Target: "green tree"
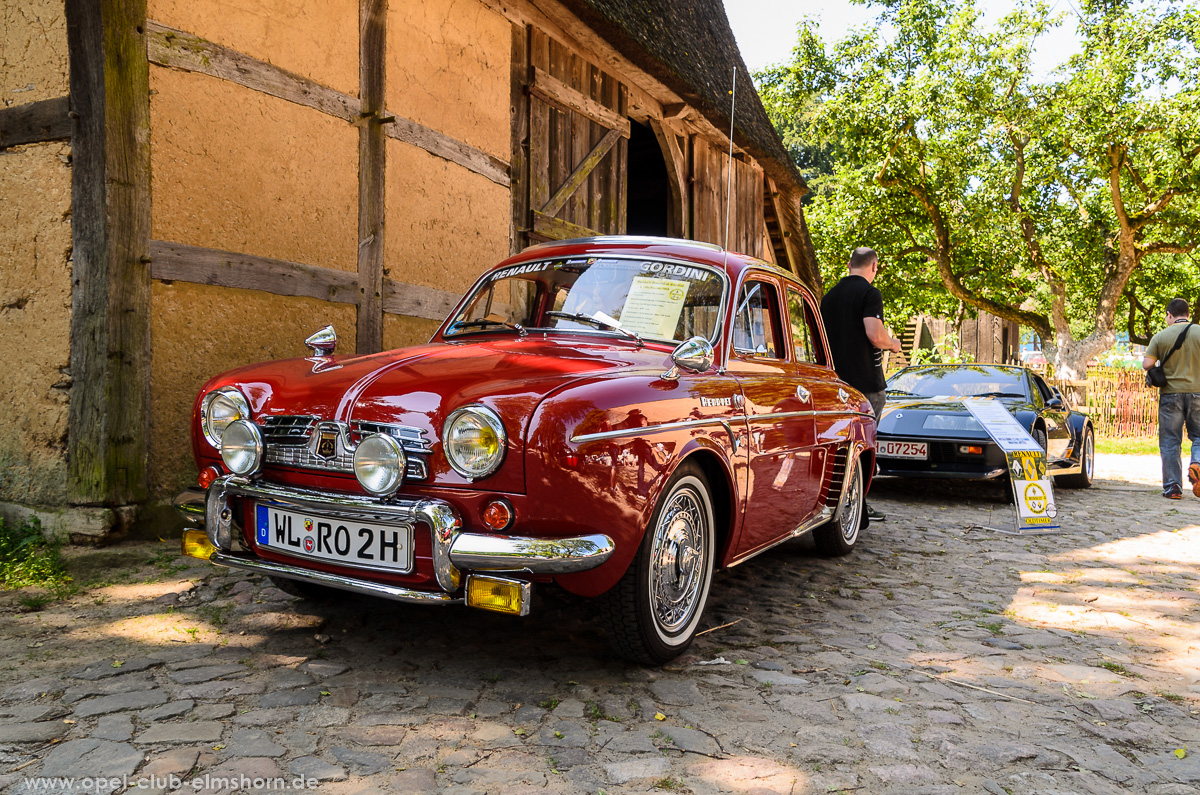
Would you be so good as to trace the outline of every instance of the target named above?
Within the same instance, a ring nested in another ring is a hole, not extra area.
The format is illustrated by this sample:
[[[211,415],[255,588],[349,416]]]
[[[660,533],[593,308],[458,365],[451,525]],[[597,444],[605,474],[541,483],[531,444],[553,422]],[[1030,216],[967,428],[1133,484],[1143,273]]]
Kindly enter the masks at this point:
[[[1078,29],[1083,49],[1046,80],[1035,79],[1031,58],[1038,36],[1061,22],[1042,3],[1020,9],[991,27],[984,26],[972,0],[895,0],[884,5],[877,21],[827,49],[811,24],[802,25],[791,61],[758,76],[767,109],[793,141],[808,140],[809,151],[826,151],[833,165],[806,173],[815,192],[807,211],[820,259],[839,273],[849,248],[866,243],[879,249],[886,266],[880,277],[892,318],[920,311],[948,315],[960,304],[1034,328],[1061,377],[1083,377],[1087,359],[1113,345],[1118,308],[1151,298],[1156,301],[1173,286],[1132,278],[1145,261],[1175,260],[1196,249],[1200,214],[1195,192],[1200,183],[1200,15],[1191,3],[1085,2]],[[1160,265],[1159,276],[1179,270]]]

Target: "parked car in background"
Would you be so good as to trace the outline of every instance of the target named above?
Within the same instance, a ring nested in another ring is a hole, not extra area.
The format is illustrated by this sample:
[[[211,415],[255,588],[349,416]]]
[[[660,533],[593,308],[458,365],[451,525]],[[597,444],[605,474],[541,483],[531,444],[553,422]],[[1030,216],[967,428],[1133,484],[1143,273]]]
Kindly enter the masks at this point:
[[[1094,472],[1095,446],[1093,423],[1086,415],[1071,408],[1060,393],[1048,385],[1040,375],[1024,367],[978,364],[910,366],[893,374],[887,381],[887,399],[878,428],[878,474],[917,477],[984,479],[1007,477],[1008,469],[1005,454],[963,405],[964,398],[991,397],[1000,401],[1046,452],[1047,471],[1059,486],[1071,488],[1090,487]]]
[[[875,466],[871,405],[833,373],[817,306],[808,290],[779,268],[708,245],[680,240],[611,237],[537,245],[485,272],[426,345],[370,355],[335,356],[332,329],[309,338],[313,356],[240,368],[213,378],[197,396],[191,431],[200,484],[176,500],[180,511],[197,529],[185,533],[185,550],[216,564],[268,575],[282,588],[305,596],[337,589],[429,605],[456,603],[524,616],[533,585],[553,582],[570,592],[597,599],[614,649],[633,660],[656,664],[682,653],[697,632],[715,569],[735,565],[788,539],[811,533],[822,551],[842,555],[852,551],[866,522],[863,501]]]

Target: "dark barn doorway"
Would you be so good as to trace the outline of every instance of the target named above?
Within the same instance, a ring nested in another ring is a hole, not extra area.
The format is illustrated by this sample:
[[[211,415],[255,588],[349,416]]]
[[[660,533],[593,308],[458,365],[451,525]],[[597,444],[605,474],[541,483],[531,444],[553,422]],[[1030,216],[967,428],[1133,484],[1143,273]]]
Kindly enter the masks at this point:
[[[668,236],[671,232],[669,225],[670,198],[667,167],[660,146],[652,129],[648,126],[631,120],[631,130],[628,144],[627,233],[633,235]]]

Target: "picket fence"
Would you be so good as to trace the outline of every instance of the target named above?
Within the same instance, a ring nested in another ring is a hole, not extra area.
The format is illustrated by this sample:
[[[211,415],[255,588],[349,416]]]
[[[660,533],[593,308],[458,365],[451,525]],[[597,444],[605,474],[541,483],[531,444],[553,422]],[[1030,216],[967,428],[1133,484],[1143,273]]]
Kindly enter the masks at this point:
[[[1158,390],[1145,385],[1144,373],[1140,368],[1135,370],[1110,367],[1093,367],[1088,369],[1086,381],[1050,381],[1067,396],[1074,407],[1089,414],[1098,436],[1108,438],[1145,438],[1157,436],[1157,410]]]

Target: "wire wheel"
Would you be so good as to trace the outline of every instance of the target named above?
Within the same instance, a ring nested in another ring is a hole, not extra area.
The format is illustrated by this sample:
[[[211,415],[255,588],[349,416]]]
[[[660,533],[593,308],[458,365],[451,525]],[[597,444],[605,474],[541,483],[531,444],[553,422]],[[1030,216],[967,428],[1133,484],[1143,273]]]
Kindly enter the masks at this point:
[[[819,552],[827,555],[840,556],[849,554],[855,547],[861,530],[866,523],[865,502],[865,485],[862,470],[861,458],[855,457],[840,499],[840,508],[834,520],[813,530],[813,539]]]
[[[638,552],[623,577],[602,599],[602,615],[609,640],[615,651],[627,659],[646,664],[660,664],[678,656],[691,644],[703,614],[712,579],[715,553],[715,525],[713,505],[709,487],[701,469],[685,463],[676,471],[655,508]]]

